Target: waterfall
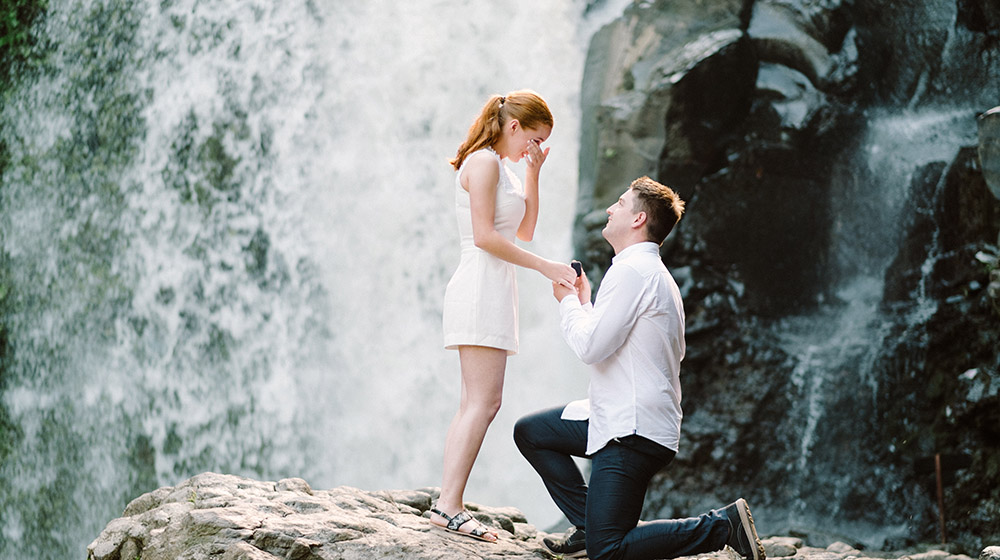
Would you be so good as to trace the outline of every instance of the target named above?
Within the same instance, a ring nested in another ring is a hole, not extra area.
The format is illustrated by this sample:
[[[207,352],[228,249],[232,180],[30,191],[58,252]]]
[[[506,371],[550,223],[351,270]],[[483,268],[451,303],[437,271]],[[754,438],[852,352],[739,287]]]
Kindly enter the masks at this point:
[[[540,222],[531,251],[568,261],[576,186],[580,83],[588,36],[604,19],[618,15],[622,2],[454,3],[431,0],[359,3],[67,0],[50,3],[40,34],[49,40],[39,76],[20,80],[1,111],[8,162],[0,187],[3,326],[8,343],[0,392],[0,557],[76,556],[137,495],[210,469],[271,480],[300,475],[316,488],[350,485],[368,489],[438,486],[445,430],[459,402],[458,354],[442,349],[440,320],[442,292],[459,256],[449,159],[487,95],[528,87],[545,95],[555,115],[550,154],[542,173]],[[514,421],[524,413],[578,397],[586,390],[586,372],[561,341],[549,282],[535,272],[521,270],[521,355],[509,359],[504,404],[487,437],[465,499],[519,507],[541,528],[559,520],[537,477],[518,455],[509,435]]]
[[[846,504],[886,504],[886,511],[893,511],[893,504],[916,507],[929,497],[913,493],[920,489],[899,489],[899,465],[885,463],[894,450],[866,448],[865,430],[877,434],[879,399],[884,398],[881,375],[875,369],[893,335],[902,341],[920,340],[924,326],[938,304],[926,294],[925,285],[935,259],[941,258],[935,231],[927,246],[928,255],[916,291],[902,318],[888,316],[885,275],[905,236],[906,213],[933,205],[914,189],[915,178],[927,165],[953,162],[960,147],[975,143],[974,110],[939,106],[920,110],[900,109],[871,110],[866,119],[867,130],[856,147],[849,150],[835,170],[834,221],[829,275],[837,279],[834,297],[815,313],[783,319],[772,330],[796,365],[790,378],[795,408],[789,416],[797,430],[799,455],[787,466],[792,494],[784,512],[767,512],[773,523],[784,523],[787,529],[837,539],[853,539],[877,550],[891,539],[910,535],[909,518],[870,520],[840,509]],[[918,371],[919,353],[909,357]],[[906,332],[893,334],[898,325],[905,325]],[[880,439],[882,447],[892,445]]]

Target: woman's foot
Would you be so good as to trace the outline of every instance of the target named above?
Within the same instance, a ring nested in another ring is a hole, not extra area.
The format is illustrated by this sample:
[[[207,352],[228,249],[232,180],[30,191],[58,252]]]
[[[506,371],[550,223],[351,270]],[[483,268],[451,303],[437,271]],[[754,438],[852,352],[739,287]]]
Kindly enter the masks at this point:
[[[499,536],[498,532],[486,526],[474,518],[467,510],[463,510],[453,515],[450,515],[436,507],[431,507],[431,523],[443,529],[488,542],[497,542]]]

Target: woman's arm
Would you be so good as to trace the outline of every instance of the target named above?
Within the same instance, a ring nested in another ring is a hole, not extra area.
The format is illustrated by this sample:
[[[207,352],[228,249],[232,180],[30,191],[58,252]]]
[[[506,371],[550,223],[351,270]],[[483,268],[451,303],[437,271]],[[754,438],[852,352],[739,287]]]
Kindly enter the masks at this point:
[[[575,273],[569,265],[545,259],[519,247],[507,239],[495,229],[495,203],[499,177],[499,167],[495,158],[487,154],[473,156],[467,161],[463,172],[462,185],[469,190],[474,242],[476,246],[496,257],[519,266],[538,271],[552,281],[572,285],[576,278]]]
[[[525,213],[517,233],[517,238],[527,242],[532,240],[538,217],[539,209],[539,199],[538,192],[540,169],[549,152],[549,147],[543,151],[537,143],[531,142],[528,149],[527,167],[525,178]]]

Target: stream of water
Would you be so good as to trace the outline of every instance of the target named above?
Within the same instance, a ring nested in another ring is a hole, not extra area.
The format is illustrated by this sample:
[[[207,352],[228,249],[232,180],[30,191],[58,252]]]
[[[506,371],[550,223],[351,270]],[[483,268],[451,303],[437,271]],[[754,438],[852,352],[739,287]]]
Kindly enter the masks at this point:
[[[135,496],[210,469],[264,479],[301,476],[315,487],[410,488],[439,485],[444,432],[459,402],[458,354],[441,348],[442,292],[459,256],[449,159],[487,95],[528,87],[546,96],[556,121],[542,178],[540,223],[531,249],[549,258],[569,260],[576,188],[580,83],[587,41],[598,25],[619,13],[624,2],[606,2],[591,10],[581,1],[495,3],[438,1],[337,3],[68,0],[50,3],[43,33],[55,45],[39,78],[20,82],[0,116],[11,163],[3,176],[0,233],[9,268],[6,326],[10,345],[0,397],[11,427],[0,472],[0,558],[81,557],[88,542]],[[465,496],[470,501],[520,507],[539,527],[556,522],[559,514],[509,436],[519,415],[584,394],[587,374],[561,342],[549,282],[535,272],[520,271],[522,354],[509,360],[504,406],[490,431]]]

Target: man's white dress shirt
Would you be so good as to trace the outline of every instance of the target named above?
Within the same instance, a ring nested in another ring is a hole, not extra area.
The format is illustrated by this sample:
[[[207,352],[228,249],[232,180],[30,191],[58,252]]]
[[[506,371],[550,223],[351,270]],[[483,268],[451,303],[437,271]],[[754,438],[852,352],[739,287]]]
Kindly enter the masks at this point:
[[[635,435],[642,436],[676,452],[678,448],[682,411],[681,407],[680,364],[685,352],[683,303],[676,283],[660,259],[658,244],[644,242],[629,246],[615,256],[601,283],[595,303],[581,304],[576,295],[569,294],[560,301],[561,328],[565,340],[580,359],[593,367],[590,375],[589,400],[570,402],[561,417],[570,420],[589,420],[587,455],[596,453],[614,438]]]

